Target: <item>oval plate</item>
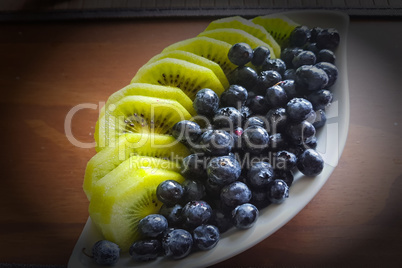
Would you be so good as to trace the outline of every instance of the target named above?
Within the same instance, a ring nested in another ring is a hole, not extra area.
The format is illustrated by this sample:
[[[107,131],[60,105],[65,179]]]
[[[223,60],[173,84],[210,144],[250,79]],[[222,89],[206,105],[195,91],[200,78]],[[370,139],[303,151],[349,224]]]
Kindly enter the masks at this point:
[[[205,267],[227,259],[248,249],[269,236],[288,222],[309,203],[325,183],[336,166],[346,142],[349,123],[349,96],[346,59],[346,40],[349,21],[349,17],[345,13],[322,11],[296,11],[281,13],[298,23],[311,27],[318,26],[324,28],[336,28],[340,33],[341,41],[336,51],[336,65],[339,71],[338,79],[332,90],[334,94],[334,100],[332,104],[327,110],[327,124],[317,133],[318,141],[317,151],[321,154],[325,162],[324,170],[320,175],[314,178],[304,178],[300,172],[295,173],[295,180],[290,189],[290,196],[284,203],[276,205],[273,204],[260,211],[260,216],[255,225],[250,229],[241,231],[233,229],[223,234],[217,246],[212,250],[194,253],[184,259],[176,261],[165,258],[159,258],[155,261],[147,263],[138,263],[133,261],[127,253],[123,254],[116,266],[121,267]],[[82,248],[91,249],[92,245],[102,237],[89,218],[75,246],[67,266],[72,268],[85,267],[99,267],[88,257],[82,253]]]

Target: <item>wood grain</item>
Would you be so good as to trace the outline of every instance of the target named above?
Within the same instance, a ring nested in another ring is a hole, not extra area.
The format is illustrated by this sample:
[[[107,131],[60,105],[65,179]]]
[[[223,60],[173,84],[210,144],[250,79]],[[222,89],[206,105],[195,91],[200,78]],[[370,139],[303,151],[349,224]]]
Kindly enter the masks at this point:
[[[20,24],[1,24],[0,53],[1,65],[0,80],[1,152],[2,184],[0,188],[0,263],[60,264],[65,265],[88,217],[88,202],[82,190],[82,184],[86,163],[96,151],[92,148],[80,148],[73,145],[66,137],[64,125],[68,112],[77,105],[84,104],[97,108],[113,92],[127,85],[139,67],[169,44],[194,36],[205,28],[209,21],[199,19],[181,20],[164,20],[99,21]],[[400,84],[401,40],[388,33],[402,26],[400,21],[380,21],[372,22],[352,20],[348,44],[351,109],[351,123],[347,144],[338,166],[320,192],[295,218],[274,234],[248,250],[214,267],[331,266],[398,266],[402,264],[400,254],[402,250],[402,194],[401,97]],[[93,141],[94,128],[99,109],[87,108],[78,111],[71,120],[73,137],[78,141],[89,144]],[[372,29],[381,34],[382,41],[371,40]]]

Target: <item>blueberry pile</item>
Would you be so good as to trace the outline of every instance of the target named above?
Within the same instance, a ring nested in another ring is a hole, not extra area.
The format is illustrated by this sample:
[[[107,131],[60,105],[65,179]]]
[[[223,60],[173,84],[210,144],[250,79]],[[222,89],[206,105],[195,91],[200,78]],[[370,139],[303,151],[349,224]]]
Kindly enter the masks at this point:
[[[316,131],[325,125],[326,121],[325,111],[334,98],[331,89],[337,79],[338,73],[334,51],[339,43],[339,33],[334,29],[309,28],[301,25],[292,32],[289,42],[290,46],[282,50],[281,59],[270,59],[270,50],[265,47],[258,47],[253,50],[247,43],[240,43],[233,45],[228,54],[229,61],[238,66],[229,76],[230,87],[219,97],[213,90],[205,88],[197,92],[193,105],[199,115],[191,121],[180,121],[172,128],[172,135],[191,149],[192,153],[183,159],[180,173],[187,179],[181,184],[174,181],[165,181],[157,187],[156,195],[163,204],[158,214],[151,214],[141,220],[138,227],[143,239],[134,243],[129,250],[133,260],[144,261],[154,260],[159,256],[167,256],[174,259],[184,258],[192,252],[211,249],[217,245],[221,234],[232,228],[243,229],[251,228],[258,218],[260,210],[272,204],[280,204],[289,197],[289,191],[294,179],[294,172],[299,171],[306,176],[314,177],[322,172],[325,163],[316,149],[317,144]]]

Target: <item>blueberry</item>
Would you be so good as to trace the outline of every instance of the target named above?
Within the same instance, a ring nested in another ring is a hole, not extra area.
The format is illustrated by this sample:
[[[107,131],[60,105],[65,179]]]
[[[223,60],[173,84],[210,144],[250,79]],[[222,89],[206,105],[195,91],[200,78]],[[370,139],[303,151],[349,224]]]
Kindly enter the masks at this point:
[[[231,134],[233,138],[233,146],[232,150],[235,151],[239,151],[241,148],[241,137],[243,133],[244,129],[240,127],[236,127],[231,133]]]
[[[286,69],[286,65],[284,61],[281,59],[268,59],[263,63],[262,67],[262,71],[272,70],[277,72],[282,75],[283,75]]]
[[[287,170],[291,170],[295,167],[297,163],[297,159],[296,155],[288,151],[284,150],[280,151],[278,151],[275,156],[275,165],[276,169]]]
[[[317,110],[321,109],[323,110],[327,108],[331,103],[333,99],[333,95],[331,91],[323,89],[324,90],[320,90],[312,92],[312,93],[307,96],[307,100],[309,100],[313,106],[314,109]]]
[[[251,62],[254,66],[258,67],[261,66],[264,62],[266,60],[270,58],[270,51],[267,47],[263,46],[257,46],[253,51],[253,59],[252,57]]]
[[[182,211],[182,215],[184,222],[184,226],[191,229],[203,224],[207,223],[210,218],[212,214],[212,209],[208,203],[204,201],[200,200],[189,201],[183,208]]]
[[[212,90],[207,88],[205,88],[198,91],[193,102],[193,106],[196,111],[198,115],[201,115],[209,117],[214,115],[218,109],[219,107],[219,98],[217,94]]]
[[[208,196],[208,197],[217,198],[219,197],[221,189],[222,189],[223,185],[218,184],[209,179],[207,179],[204,184],[205,186],[206,192]]]
[[[317,54],[317,62],[328,62],[334,64],[335,64],[336,57],[334,52],[330,50],[326,49],[321,49]]]
[[[283,180],[287,185],[288,187],[292,187],[291,186],[294,180],[294,176],[292,171],[291,170],[275,169],[274,172],[274,180],[279,179]]]
[[[159,214],[163,216],[167,219],[169,227],[170,226],[178,226],[182,223],[183,219],[181,215],[182,210],[182,206],[180,204],[176,204],[172,206],[168,206],[164,204],[165,205],[162,205],[159,211]]]
[[[255,84],[257,83],[258,75],[256,71],[250,67],[246,66],[240,66],[242,67],[238,67],[228,74],[228,80],[231,85],[239,85],[249,90],[254,87]]]
[[[233,208],[239,205],[249,202],[251,198],[251,192],[247,185],[245,183],[238,181],[236,181],[223,187],[221,191],[220,198],[225,206]]]
[[[186,143],[184,144],[191,143],[189,144],[196,142],[200,136],[202,132],[200,127],[197,123],[187,120],[183,120],[178,122],[173,126],[172,131],[172,136],[181,142]]]
[[[329,79],[327,73],[322,69],[317,66],[309,65],[303,65],[296,69],[296,79],[295,81],[297,85],[308,90],[319,90],[324,88],[327,86]]]
[[[253,113],[254,114],[260,115],[265,113],[268,111],[269,107],[267,102],[264,96],[256,95],[246,101],[249,108]]]
[[[199,226],[194,229],[193,234],[194,246],[197,248],[201,250],[209,250],[215,247],[219,241],[220,237],[220,233],[218,228],[216,226],[208,224],[204,224]]]
[[[267,71],[262,71],[254,82],[252,89],[256,94],[263,95],[265,94],[266,89],[276,84],[282,80],[282,76],[279,72],[272,70],[265,70]]]
[[[256,154],[260,153],[269,146],[269,135],[266,129],[256,126],[252,126],[245,129],[242,136],[242,143],[243,149],[244,151],[252,154]]]
[[[144,218],[140,220],[138,225],[138,229],[141,235],[147,237],[151,237],[153,238],[158,236],[164,232],[168,227],[168,223],[167,219],[163,216],[159,214],[151,214],[144,217]]]
[[[270,151],[274,152],[285,149],[288,145],[287,140],[283,134],[279,132],[277,133],[275,133],[269,136],[269,147]]]
[[[267,189],[272,180],[274,175],[274,171],[272,166],[271,164],[267,162],[262,161],[253,164],[247,173],[247,184],[251,187],[255,189]]]
[[[296,56],[293,58],[292,63],[293,67],[296,69],[303,65],[314,65],[316,62],[316,58],[315,54],[311,51],[306,51],[308,50],[300,52],[297,56]]]
[[[167,205],[173,205],[177,203],[182,199],[183,195],[183,188],[181,184],[176,181],[172,180],[167,180],[162,182],[157,186],[156,193],[157,198],[163,203]]]
[[[248,94],[247,90],[243,87],[238,85],[231,85],[230,87],[223,92],[220,98],[220,102],[222,107],[233,107],[237,108],[242,107],[245,103],[246,99],[247,101]]]
[[[284,130],[287,123],[287,119],[288,117],[285,108],[279,107],[281,108],[278,108],[270,109],[266,115],[266,119],[267,119],[270,125],[269,130],[270,133],[273,134],[280,132]]]
[[[268,104],[272,107],[281,107],[285,106],[288,101],[289,100],[285,90],[279,85],[275,85],[267,89],[266,93],[265,98],[266,99]]]
[[[174,259],[180,259],[185,257],[190,254],[191,250],[192,250],[193,240],[191,233],[183,229],[173,229],[166,233],[162,239],[162,246],[165,255],[170,257]]]
[[[253,51],[251,47],[246,43],[235,43],[229,50],[228,55],[228,59],[234,64],[238,66],[242,66],[246,64],[252,60],[253,56]]]
[[[284,72],[283,79],[286,80],[295,80],[296,78],[296,70],[294,69],[288,69]]]
[[[328,28],[330,29],[325,29],[317,33],[316,40],[317,46],[322,49],[328,49],[333,50],[337,48],[339,44],[340,40],[340,36],[337,30],[333,28]]]
[[[293,98],[297,96],[297,93],[294,80],[292,79],[286,79],[282,81],[281,80],[280,86],[285,90],[286,94],[287,95],[289,99]]]
[[[318,53],[320,49],[318,47],[316,43],[309,43],[304,46],[304,50],[310,51],[314,53],[316,56],[317,54]]]
[[[209,222],[211,224],[217,227],[218,229],[221,234],[229,230],[233,225],[231,218],[230,212],[227,212],[221,208],[218,208],[213,210],[213,213]]]
[[[315,128],[317,130],[324,126],[326,122],[327,118],[326,117],[325,111],[321,109],[320,109],[316,111],[316,118],[313,124],[313,125]]]
[[[293,68],[292,61],[295,56],[299,53],[303,51],[303,49],[299,48],[285,48],[281,51],[281,55],[280,57],[285,63],[286,67],[289,69]]]
[[[296,123],[292,123],[287,126],[287,130],[286,133],[291,142],[297,145],[302,145],[310,142],[315,136],[316,131],[313,125],[307,121],[305,119],[304,121]]]
[[[306,99],[302,98],[293,98],[287,103],[286,108],[286,113],[290,120],[294,121],[295,122],[300,122],[306,119],[309,115],[313,108],[312,104]]]
[[[129,253],[132,258],[136,261],[148,261],[155,260],[162,252],[162,248],[161,243],[159,240],[155,239],[146,239],[142,240],[139,240],[133,243],[129,249]]]
[[[282,180],[278,179],[275,179],[270,186],[268,193],[268,198],[271,202],[276,204],[281,203],[285,201],[285,199],[289,197],[289,188],[287,184]]]
[[[208,164],[207,169],[208,179],[215,183],[219,185],[226,185],[235,181],[238,179],[241,173],[241,167],[239,163],[235,158],[228,156],[221,156],[212,158]]]
[[[264,190],[257,189],[252,191],[252,197],[250,201],[250,203],[257,207],[259,209],[261,209],[267,207],[271,202],[269,201],[267,192],[268,191]]]
[[[201,149],[205,154],[218,156],[216,155],[227,155],[231,150],[233,146],[233,137],[227,132],[223,130],[208,130],[201,135],[200,142]]]
[[[232,220],[235,227],[239,229],[247,229],[252,227],[255,223],[259,215],[259,212],[257,208],[253,205],[249,203],[245,203],[245,204],[240,205],[235,208],[232,213]]]
[[[187,156],[182,160],[180,172],[185,178],[192,178],[201,179],[206,177],[206,173],[205,169],[207,160],[208,160],[206,156],[204,154],[200,153],[195,153]]]
[[[243,119],[245,119],[251,116],[252,112],[248,106],[245,105],[241,107],[240,111],[243,117]]]
[[[337,67],[333,64],[328,62],[320,62],[314,65],[316,67],[323,70],[327,74],[328,78],[328,82],[326,86],[326,88],[328,88],[335,84],[336,81],[338,76],[338,71]]]
[[[320,27],[313,27],[311,30],[311,36],[310,41],[312,42],[316,42],[316,38],[319,32],[320,34],[320,32],[324,30]]]
[[[291,33],[289,39],[290,45],[294,47],[303,47],[306,43],[310,41],[311,33],[310,29],[306,26],[297,26]]]
[[[261,116],[251,116],[253,117],[249,117],[244,124],[244,128],[247,128],[253,126],[258,126],[264,128],[266,128],[266,124],[267,122],[265,118]]]
[[[298,157],[297,166],[298,170],[307,176],[315,176],[319,175],[322,171],[324,166],[324,162],[320,154],[313,149],[307,149]]]
[[[243,125],[242,124],[243,116],[240,111],[233,107],[223,107],[225,108],[220,108],[216,113],[213,118],[213,124],[216,129],[221,129],[229,131],[233,130],[235,127]]]
[[[312,124],[314,123],[316,118],[316,114],[314,110],[312,110],[309,114],[306,119],[306,121]]]
[[[310,141],[305,144],[304,147],[307,149],[316,149],[318,143],[317,143],[318,141],[316,137],[313,137]]]
[[[187,179],[182,183],[184,192],[183,196],[183,200],[184,202],[188,202],[194,200],[201,200],[206,195],[205,188],[204,184],[201,181],[193,179]]]
[[[121,251],[118,245],[110,241],[106,240],[100,240],[95,243],[92,248],[92,253],[94,260],[97,264],[104,265],[113,265],[117,263],[120,257],[120,251]]]

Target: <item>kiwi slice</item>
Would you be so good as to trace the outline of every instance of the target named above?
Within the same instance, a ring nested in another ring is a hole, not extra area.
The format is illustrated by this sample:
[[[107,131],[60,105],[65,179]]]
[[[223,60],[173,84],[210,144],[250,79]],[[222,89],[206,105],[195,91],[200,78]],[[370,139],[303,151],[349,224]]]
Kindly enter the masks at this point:
[[[282,48],[288,47],[289,37],[291,33],[299,24],[293,21],[287,17],[283,15],[279,14],[273,14],[271,15],[259,16],[252,19],[253,23],[260,25],[266,29],[274,38]]]
[[[161,134],[169,134],[174,124],[183,120],[188,120],[192,117],[189,113],[181,104],[174,100],[142,96],[126,96],[117,102],[108,106],[105,110],[104,115],[98,119],[95,131],[96,150],[99,151],[106,147],[115,146],[117,140],[120,135],[127,133],[137,133],[148,134],[152,133]]]
[[[140,68],[132,80],[131,83],[149,83],[157,85],[171,86],[180,88],[191,100],[194,100],[196,93],[203,88],[210,88],[220,96],[225,89],[215,74],[208,68],[183,60],[171,58],[165,58],[150,64],[147,64]]]
[[[229,43],[207,37],[195,37],[178,42],[171,45],[165,48],[162,52],[164,53],[170,51],[176,50],[180,50],[190,52],[208,59],[218,64],[222,69],[226,76],[233,71],[237,66],[229,61],[227,55],[231,46]]]
[[[266,31],[265,28],[252,22],[251,21],[239,16],[233,16],[229,17],[220,19],[213,21],[209,24],[205,30],[206,31],[222,28],[231,28],[243,30],[257,38],[266,43],[270,46],[271,52],[271,58],[280,58],[281,49],[279,45],[271,35],[271,34]]]
[[[99,192],[95,191],[89,206],[89,213],[92,220],[101,231],[105,238],[118,244],[121,248],[123,252],[126,252],[134,241],[140,239],[140,235],[138,231],[138,223],[144,217],[150,214],[157,213],[162,205],[156,196],[156,189],[159,184],[166,180],[174,180],[181,183],[185,180],[179,173],[167,170],[150,168],[140,168],[138,169],[128,169],[127,172],[120,172],[116,169],[98,181],[97,185],[108,184],[112,180],[119,181],[108,188]]]
[[[268,44],[248,33],[246,31],[232,28],[218,28],[220,29],[216,29],[202,32],[197,36],[204,36],[217,39],[218,40],[224,41],[233,45],[237,43],[243,42],[249,44],[253,49],[259,46],[263,46],[267,47],[271,50],[271,54],[274,55],[272,48]]]
[[[88,161],[84,178],[83,189],[87,196],[88,200],[91,200],[92,190],[93,187],[100,179],[113,170],[122,163],[128,159],[132,162],[137,160],[137,158],[148,157],[154,159],[161,159],[165,161],[160,162],[156,160],[148,164],[154,167],[166,166],[168,170],[178,171],[178,169],[182,159],[190,154],[190,152],[186,146],[179,142],[174,137],[167,135],[160,135],[154,134],[150,135],[146,135],[135,133],[128,133],[130,134],[121,135],[119,138],[116,146],[106,148],[95,155]],[[149,159],[141,159],[146,161]]]
[[[190,52],[179,50],[171,50],[173,51],[169,51],[161,53],[157,55],[150,59],[147,63],[148,64],[155,62],[161,59],[168,58],[173,58],[185,60],[192,63],[211,69],[220,81],[223,86],[225,89],[229,87],[229,83],[221,67],[216,63],[208,59]]]
[[[162,98],[175,100],[181,104],[192,116],[196,116],[196,112],[193,107],[193,103],[191,99],[180,89],[175,87],[163,86],[156,85],[145,83],[133,83],[117,91],[111,95],[108,99],[106,103],[102,108],[99,117],[103,116],[105,111],[105,107],[115,103],[127,96],[137,95]]]

